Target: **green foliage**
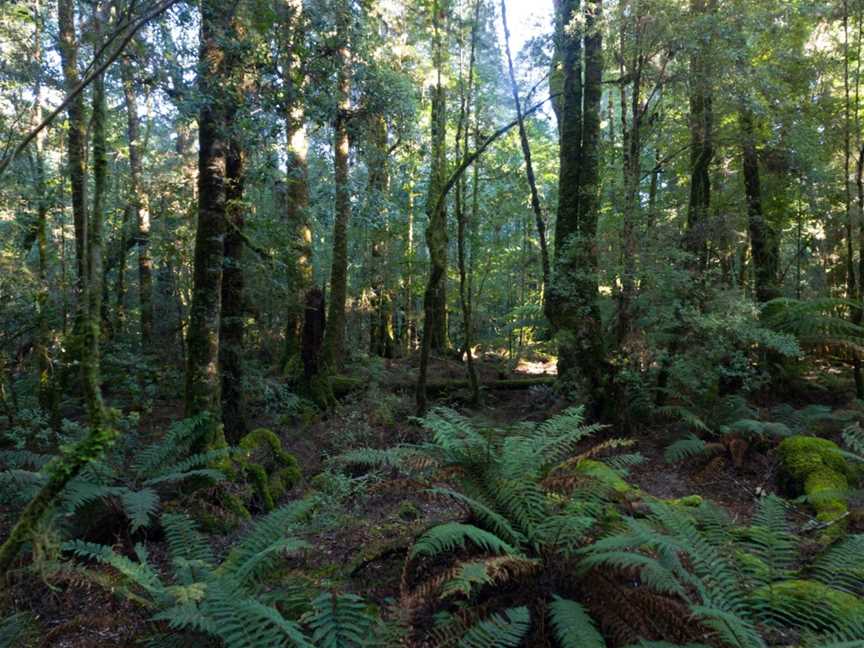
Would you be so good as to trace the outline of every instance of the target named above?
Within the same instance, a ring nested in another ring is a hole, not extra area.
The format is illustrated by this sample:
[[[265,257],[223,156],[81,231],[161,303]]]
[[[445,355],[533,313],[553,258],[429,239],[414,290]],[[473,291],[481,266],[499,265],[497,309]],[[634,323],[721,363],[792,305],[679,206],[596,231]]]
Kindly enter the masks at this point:
[[[605,648],[605,642],[597,630],[593,621],[581,605],[571,600],[555,597],[549,606],[549,619],[554,629],[556,639],[562,648]]]
[[[760,633],[761,624],[818,632],[825,637],[844,637],[851,640],[862,636],[860,607],[864,601],[850,592],[831,587],[829,564],[845,576],[857,569],[859,561],[853,557],[854,543],[832,553],[830,548],[812,561],[812,567],[801,564],[800,541],[789,522],[786,503],[774,495],[762,499],[751,526],[742,528],[733,526],[725,513],[707,504],[686,512],[659,502],[650,503],[651,515],[645,520],[628,517],[624,519],[624,528],[583,549],[582,570],[604,565],[636,572],[643,585],[661,592],[673,592],[686,601],[694,617],[717,632],[725,644],[741,648],[760,647],[766,645]],[[812,581],[804,581],[798,576],[808,572]],[[855,583],[846,576],[841,581]]]
[[[525,607],[509,608],[498,614],[494,614],[473,626],[461,639],[458,644],[459,648],[514,648],[519,645],[531,626],[529,610]]]
[[[108,565],[118,572],[127,592],[139,591],[154,612],[154,620],[165,621],[173,633],[209,636],[223,641],[228,648],[248,648],[268,646],[354,645],[326,643],[331,638],[353,637],[361,618],[369,628],[372,623],[367,615],[357,614],[357,597],[337,598],[331,609],[325,610],[316,599],[313,611],[302,620],[313,629],[312,637],[307,636],[300,621],[287,618],[278,610],[279,596],[273,599],[262,577],[279,561],[309,546],[297,536],[316,504],[314,500],[302,500],[275,510],[254,524],[231,548],[224,560],[217,564],[207,542],[189,517],[179,514],[164,514],[161,521],[166,533],[173,573],[168,581],[151,565],[144,545],[136,545],[135,561],[105,546],[77,541],[67,542],[67,548],[80,558]]]
[[[764,304],[763,319],[766,325],[779,332],[794,335],[801,346],[819,354],[824,354],[827,348],[831,354],[838,354],[844,357],[861,354],[864,350],[864,327],[850,320],[847,313],[859,306],[855,303],[846,299],[824,298],[808,300],[798,300],[787,298],[779,298]]]
[[[610,500],[631,490],[616,468],[592,457],[630,445],[622,439],[610,439],[578,455],[577,448],[601,426],[584,424],[583,409],[574,407],[541,423],[525,423],[506,430],[481,428],[449,408],[434,408],[421,422],[433,439],[430,443],[399,446],[390,450],[355,450],[336,458],[337,463],[399,468],[419,478],[443,474],[453,475],[454,487],[436,486],[429,489],[431,495],[453,501],[468,513],[468,521],[437,524],[418,537],[408,555],[405,572],[409,587],[403,587],[402,602],[411,610],[440,606],[436,595],[449,606],[464,600],[479,605],[482,600],[494,604],[496,595],[505,586],[518,593],[522,584],[529,599],[533,580],[548,581],[551,591],[544,590],[543,600],[559,592],[567,594],[570,585],[564,565],[586,535],[605,514]],[[434,630],[466,645],[517,645],[532,624],[527,607],[518,613],[510,611],[495,612],[494,606],[475,624],[441,626]],[[563,602],[554,613],[563,629],[577,622]],[[442,573],[425,574],[429,566],[455,563]],[[620,457],[623,469],[639,460],[638,456]],[[420,582],[412,583],[416,571]],[[474,558],[455,560],[468,554]]]
[[[259,428],[250,432],[240,440],[235,458],[239,465],[242,473],[247,476],[252,483],[265,511],[271,511],[275,506],[275,501],[282,497],[286,491],[295,485],[301,477],[301,471],[296,458],[283,450],[281,441],[272,431],[264,428]]]
[[[312,602],[313,610],[305,619],[312,631],[312,641],[317,648],[353,648],[368,645],[370,633],[375,621],[368,611],[366,603],[358,596],[349,594],[338,594],[323,592]]]

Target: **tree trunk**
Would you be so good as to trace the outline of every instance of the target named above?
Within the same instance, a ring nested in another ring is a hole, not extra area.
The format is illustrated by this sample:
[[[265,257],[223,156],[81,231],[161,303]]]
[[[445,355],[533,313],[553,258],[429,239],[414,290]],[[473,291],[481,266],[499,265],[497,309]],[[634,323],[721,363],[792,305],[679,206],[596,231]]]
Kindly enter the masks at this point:
[[[714,152],[713,147],[713,110],[711,54],[706,47],[697,47],[691,55],[690,62],[690,74],[691,92],[689,101],[690,115],[691,153],[690,157],[691,179],[687,218],[687,231],[685,237],[685,246],[693,255],[699,270],[704,271],[707,266],[707,241],[711,186],[709,174]],[[690,0],[690,12],[699,21],[711,19],[716,12],[716,0]]]
[[[448,347],[447,331],[446,277],[448,242],[446,202],[439,200],[447,178],[446,139],[446,87],[444,79],[447,54],[446,34],[449,11],[449,0],[433,0],[433,60],[437,76],[436,85],[432,88],[430,121],[431,127],[431,155],[430,178],[427,199],[427,212],[428,222],[426,238],[430,259],[430,275],[424,299],[424,326],[423,345],[428,340],[430,352],[444,352]]]
[[[128,56],[123,56],[121,63],[121,73],[127,116],[127,134],[129,145],[130,183],[130,201],[135,212],[137,248],[138,252],[138,270],[141,348],[147,353],[152,351],[153,339],[152,264],[149,251],[150,223],[149,197],[143,185],[142,160],[143,150],[140,133],[139,120],[134,85],[134,72],[131,60]]]
[[[312,286],[312,235],[308,213],[309,201],[307,158],[308,145],[306,136],[304,107],[300,96],[305,80],[298,52],[298,39],[302,37],[302,0],[288,0],[284,7],[283,22],[286,39],[282,60],[283,82],[285,97],[284,116],[286,127],[286,181],[283,212],[291,246],[289,259],[291,290],[286,306],[286,323],[285,342],[281,364],[284,371],[295,357],[299,359],[306,293]]]
[[[371,293],[370,326],[370,354],[382,357],[393,357],[394,349],[394,331],[392,313],[392,299],[387,282],[387,266],[389,258],[387,211],[385,207],[389,186],[388,155],[387,141],[388,137],[387,125],[382,115],[376,115],[371,118],[369,126],[367,165],[369,178],[366,202],[369,207],[369,219],[372,224],[368,275]]]
[[[85,286],[88,308],[84,323],[84,343],[81,360],[83,375],[83,385],[90,427],[94,430],[102,428],[105,423],[105,414],[101,391],[100,372],[100,334],[102,318],[103,278],[102,254],[103,250],[102,231],[107,184],[106,103],[104,74],[99,76],[93,81],[92,136],[92,147],[94,190],[92,209],[86,230],[87,280]],[[101,43],[99,31],[100,17],[95,15],[93,23],[96,29],[97,45]]]
[[[425,378],[427,374],[429,359],[432,352],[443,352],[447,347],[446,276],[448,242],[446,201],[441,199],[446,181],[446,90],[444,80],[447,45],[446,40],[449,0],[433,0],[432,9],[433,44],[433,61],[437,77],[435,86],[431,90],[430,128],[431,144],[430,176],[428,189],[426,210],[428,222],[426,230],[426,240],[429,253],[429,276],[424,294],[424,315],[418,388],[416,396],[418,412],[424,412],[426,407]]]
[[[761,189],[752,110],[746,105],[739,110],[739,122],[741,130],[742,162],[750,239],[751,253],[753,261],[756,299],[763,303],[779,296],[777,284],[778,268],[778,254],[776,234],[764,217],[761,199]]]
[[[561,56],[564,72],[564,97],[561,115],[559,202],[556,230],[555,273],[546,303],[547,313],[557,333],[559,350],[558,370],[560,382],[577,390],[597,415],[609,401],[606,391],[611,379],[605,357],[603,334],[598,304],[596,233],[599,206],[600,120],[602,84],[602,36],[598,27],[602,6],[601,0],[588,0],[584,10],[584,92],[582,85],[582,33],[568,31],[563,35]],[[579,8],[579,0],[563,0],[560,4],[564,24],[569,24]]]
[[[80,92],[70,103],[67,110],[68,120],[67,150],[68,170],[71,187],[72,206],[75,237],[76,269],[75,293],[78,304],[78,314],[84,311],[83,287],[86,273],[85,243],[86,227],[85,138],[84,95]],[[64,80],[64,88],[68,94],[79,84],[77,64],[78,46],[75,33],[74,0],[58,0],[58,22],[59,44]],[[76,316],[76,320],[80,320],[80,316]]]
[[[219,329],[223,270],[224,241],[226,230],[226,194],[227,134],[230,126],[227,119],[229,98],[225,88],[229,76],[228,61],[222,48],[230,32],[231,7],[219,0],[201,0],[201,41],[199,53],[199,90],[204,100],[200,106],[199,129],[198,218],[194,254],[193,286],[188,328],[185,400],[186,416],[210,412],[213,423],[196,450],[224,444],[220,421]]]
[[[245,303],[244,296],[244,278],[242,262],[244,243],[243,229],[245,224],[243,199],[244,179],[244,154],[236,138],[232,138],[228,145],[226,164],[226,219],[228,226],[225,234],[219,334],[219,363],[221,379],[221,411],[226,440],[235,446],[247,432],[245,398],[243,388],[243,360]],[[234,117],[229,116],[229,123]]]
[[[463,319],[464,339],[464,348],[467,372],[471,393],[470,403],[476,404],[480,401],[479,381],[473,358],[473,321],[467,274],[466,249],[466,224],[467,178],[463,173],[456,185],[455,201],[457,224],[457,247],[459,278],[459,293]],[[460,84],[461,96],[461,103],[456,140],[457,157],[461,158],[467,155],[470,129],[472,95],[473,91],[475,56],[480,5],[480,0],[475,0],[474,20],[472,24],[467,84]],[[521,117],[521,109],[518,105],[518,91],[516,97],[518,119],[521,127],[523,123]],[[530,153],[525,162],[530,169]],[[504,20],[506,30],[506,18]]]
[[[342,366],[344,359],[344,343],[345,339],[348,253],[347,248],[348,226],[351,215],[349,176],[349,158],[350,146],[348,128],[350,105],[350,83],[351,65],[349,51],[350,3],[344,2],[337,7],[337,113],[335,121],[334,164],[335,204],[335,214],[333,234],[333,253],[330,282],[330,295],[322,354],[327,372],[335,372]]]

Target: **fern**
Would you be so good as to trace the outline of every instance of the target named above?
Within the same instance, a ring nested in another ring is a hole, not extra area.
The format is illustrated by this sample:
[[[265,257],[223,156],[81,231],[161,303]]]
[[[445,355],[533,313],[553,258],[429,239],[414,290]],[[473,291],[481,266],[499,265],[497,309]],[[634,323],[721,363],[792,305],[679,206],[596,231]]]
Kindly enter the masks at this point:
[[[133,533],[140,528],[145,527],[149,525],[151,516],[155,514],[159,506],[160,501],[159,496],[155,491],[149,488],[146,488],[139,491],[134,491],[126,489],[120,494],[120,500],[126,514],[129,518],[131,523],[131,530]]]
[[[549,605],[549,619],[554,630],[556,639],[562,648],[605,648],[605,642],[596,627],[593,621],[581,605],[571,600],[561,598],[556,596]]]
[[[494,534],[472,525],[452,522],[431,528],[415,542],[410,554],[410,558],[423,557],[433,558],[444,553],[452,553],[456,548],[465,549],[467,541],[489,553],[504,554],[513,554],[517,553],[516,549],[502,540]]]
[[[358,596],[350,594],[337,595],[325,592],[319,595],[313,602],[313,611],[306,620],[313,632],[312,637],[314,644],[317,648],[352,648],[364,645],[375,620],[367,613],[365,603]]]
[[[530,614],[527,607],[517,607],[504,610],[501,614],[495,614],[473,626],[462,638],[459,642],[459,648],[513,648],[519,645],[530,629]]]
[[[666,448],[664,455],[665,462],[674,463],[695,456],[701,455],[706,452],[707,448],[706,442],[693,434],[691,434],[687,437],[676,441]]]

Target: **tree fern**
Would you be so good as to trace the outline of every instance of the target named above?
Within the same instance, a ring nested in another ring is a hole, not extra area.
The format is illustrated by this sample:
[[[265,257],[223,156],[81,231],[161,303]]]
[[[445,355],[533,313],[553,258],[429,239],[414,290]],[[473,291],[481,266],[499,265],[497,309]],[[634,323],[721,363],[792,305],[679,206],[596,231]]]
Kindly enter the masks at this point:
[[[365,645],[374,622],[373,618],[368,614],[365,604],[360,597],[350,594],[335,594],[324,592],[313,601],[313,610],[305,620],[312,630],[312,639],[316,648],[353,648]]]
[[[468,542],[490,553],[503,554],[513,554],[517,553],[516,549],[492,533],[472,525],[454,522],[450,522],[433,527],[417,539],[410,553],[410,558],[425,557],[433,558],[441,554],[450,553],[457,549],[465,549]]]
[[[594,622],[581,605],[572,600],[560,598],[556,596],[549,605],[549,620],[554,630],[556,639],[562,648],[605,648],[606,644],[596,627]]]
[[[520,645],[530,628],[530,614],[527,607],[517,607],[504,610],[501,614],[494,614],[473,626],[461,639],[458,644],[459,648],[513,648]]]

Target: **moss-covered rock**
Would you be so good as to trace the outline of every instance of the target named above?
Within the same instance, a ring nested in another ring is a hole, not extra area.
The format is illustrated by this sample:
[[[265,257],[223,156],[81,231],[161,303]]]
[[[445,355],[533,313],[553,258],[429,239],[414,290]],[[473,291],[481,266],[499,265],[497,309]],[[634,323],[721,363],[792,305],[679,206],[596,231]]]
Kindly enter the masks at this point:
[[[765,609],[780,621],[787,623],[791,620],[825,629],[844,625],[864,618],[864,599],[849,593],[834,589],[819,582],[802,579],[795,579],[770,584],[756,589],[752,595],[753,603]]]
[[[596,480],[607,486],[617,493],[623,495],[631,493],[636,489],[619,476],[616,471],[606,464],[599,461],[588,459],[584,459],[575,466],[575,471]]]
[[[778,448],[778,454],[781,462],[780,473],[781,486],[785,491],[795,495],[805,494],[817,513],[817,519],[822,522],[831,523],[843,518],[848,511],[847,494],[849,490],[849,481],[853,474],[848,464],[836,444],[829,440],[810,436],[796,436],[785,439]],[[830,542],[843,532],[843,524],[833,524],[823,536],[821,540]]]
[[[237,456],[241,471],[251,482],[265,510],[270,511],[275,507],[275,502],[299,481],[302,475],[299,464],[295,456],[285,451],[281,442],[274,432],[265,428],[259,428],[250,432],[239,441],[241,453]]]

